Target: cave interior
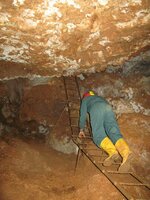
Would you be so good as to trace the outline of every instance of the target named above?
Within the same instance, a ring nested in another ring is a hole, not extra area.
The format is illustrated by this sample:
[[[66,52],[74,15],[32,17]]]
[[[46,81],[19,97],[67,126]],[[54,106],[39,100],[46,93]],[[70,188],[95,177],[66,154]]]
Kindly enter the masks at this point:
[[[36,1],[22,0],[2,1],[0,3],[0,163],[0,200],[35,200],[89,200],[108,200],[113,199],[120,200],[125,199],[109,181],[84,155],[81,156],[75,174],[74,170],[78,148],[72,141],[70,125],[68,114],[68,104],[65,91],[64,77],[76,77],[81,97],[85,91],[92,90],[98,95],[104,97],[112,107],[119,125],[120,130],[130,147],[136,158],[132,166],[133,172],[144,178],[145,182],[150,181],[150,38],[149,26],[150,22],[150,0],[124,0],[126,1],[98,0],[87,1],[81,0],[40,0]],[[136,188],[136,192],[140,200],[141,192]]]

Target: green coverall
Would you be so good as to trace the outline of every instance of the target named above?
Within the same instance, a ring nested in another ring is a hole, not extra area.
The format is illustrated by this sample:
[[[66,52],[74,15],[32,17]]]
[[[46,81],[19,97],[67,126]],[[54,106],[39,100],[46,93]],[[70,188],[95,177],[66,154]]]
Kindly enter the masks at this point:
[[[86,118],[86,114],[89,113],[92,130],[93,138],[94,143],[98,146],[99,146],[101,142],[105,137],[109,137],[110,139],[113,143],[114,144],[119,140],[117,139],[123,138],[123,137],[120,132],[114,113],[111,107],[105,99],[99,96],[93,95],[95,96],[89,96],[83,99],[81,104],[80,113],[80,118],[79,123],[80,129],[84,129],[85,128]]]

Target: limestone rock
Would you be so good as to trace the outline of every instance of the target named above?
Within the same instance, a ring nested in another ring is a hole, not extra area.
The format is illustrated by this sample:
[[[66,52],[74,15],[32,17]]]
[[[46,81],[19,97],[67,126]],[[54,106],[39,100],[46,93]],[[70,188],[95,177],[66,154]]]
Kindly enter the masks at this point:
[[[110,65],[116,66],[121,65],[126,61],[143,51],[149,50],[150,41],[149,37],[150,9],[150,0],[127,0],[123,1],[119,0],[115,1],[109,0],[93,0],[89,1],[77,0],[40,0],[32,2],[28,0],[20,0],[6,1],[2,0],[0,4],[0,77],[12,76],[24,76],[30,74],[37,74],[54,76],[69,75],[76,73],[80,74],[86,72],[90,72],[101,71]]]

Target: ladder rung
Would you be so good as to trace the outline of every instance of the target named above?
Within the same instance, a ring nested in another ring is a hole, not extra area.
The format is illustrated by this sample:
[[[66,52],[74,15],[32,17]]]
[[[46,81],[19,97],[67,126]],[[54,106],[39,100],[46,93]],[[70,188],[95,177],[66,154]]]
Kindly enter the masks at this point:
[[[65,77],[65,81],[66,80],[72,81],[70,80],[75,81],[75,77]]]
[[[70,119],[72,123],[70,124],[74,124],[78,125],[78,118],[72,118],[74,117],[70,118]]]
[[[75,112],[77,112],[79,115],[79,110],[77,109],[71,109],[70,113]]]
[[[121,182],[118,184],[122,185],[133,186],[148,186],[149,188],[150,184],[140,183],[125,183]]]
[[[79,117],[79,112],[75,111],[70,111],[70,117],[73,116]]]
[[[71,78],[67,78],[69,77],[65,78],[65,81],[73,81],[74,83],[75,79]]]
[[[144,182],[142,178],[139,177],[135,174],[131,173],[131,176],[137,180],[142,183]],[[147,186],[150,190],[150,186],[147,185],[146,188]]]
[[[72,94],[72,96],[76,96],[79,97],[79,95],[73,91],[71,90],[67,90],[67,94],[71,96]]]
[[[96,162],[99,164],[103,164],[105,162],[101,161]]]
[[[76,101],[76,102],[80,100],[77,98],[69,98],[68,100],[72,102],[72,101]]]
[[[77,88],[73,87],[66,87],[67,93],[70,89],[70,91],[76,91],[77,93]]]
[[[131,174],[133,172],[125,172],[113,171],[109,171],[109,170],[106,172],[113,174]]]
[[[66,84],[66,90],[70,90],[68,89],[72,88],[70,89],[74,88],[78,93],[78,89],[76,85],[72,84],[68,83],[70,84]]]
[[[69,104],[69,108],[72,106],[73,108],[71,109],[75,110],[78,110],[78,112],[80,108],[80,104],[77,104],[80,102],[75,102],[74,104],[74,101],[72,105],[71,103]]]
[[[113,162],[112,165],[121,165],[121,163]]]
[[[80,99],[76,98],[69,98],[67,99],[71,102],[75,102],[73,101],[77,102],[80,102]]]
[[[99,151],[99,149],[91,148],[84,148],[84,150],[92,150]],[[90,155],[90,154],[89,153],[89,155]]]
[[[75,98],[80,99],[79,96],[70,94],[68,94],[68,98],[72,98],[71,97]]]
[[[93,147],[93,144],[90,144],[86,142],[83,142],[81,139],[80,145],[84,145],[82,146],[86,145],[90,147],[90,148]],[[88,141],[88,140],[87,139],[87,141]]]
[[[91,155],[90,153],[90,156],[97,157],[108,157],[105,155]],[[98,162],[99,164],[99,161]]]
[[[92,137],[90,136],[86,136],[82,138],[80,139],[92,139]],[[72,135],[72,137],[76,137],[76,135]],[[78,137],[78,136],[77,135],[77,137]]]
[[[71,124],[71,126],[76,127],[74,126],[79,126],[75,124]]]
[[[75,81],[70,80],[66,80],[65,83],[69,83],[70,85],[70,83],[76,85],[74,82]]]

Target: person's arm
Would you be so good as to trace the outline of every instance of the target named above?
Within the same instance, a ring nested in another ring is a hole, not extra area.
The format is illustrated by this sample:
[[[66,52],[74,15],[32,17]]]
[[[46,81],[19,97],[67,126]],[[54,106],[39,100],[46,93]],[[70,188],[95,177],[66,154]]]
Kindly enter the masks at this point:
[[[79,137],[85,137],[84,131],[86,120],[87,108],[86,101],[82,101],[80,111],[80,115],[79,124],[80,130]]]

